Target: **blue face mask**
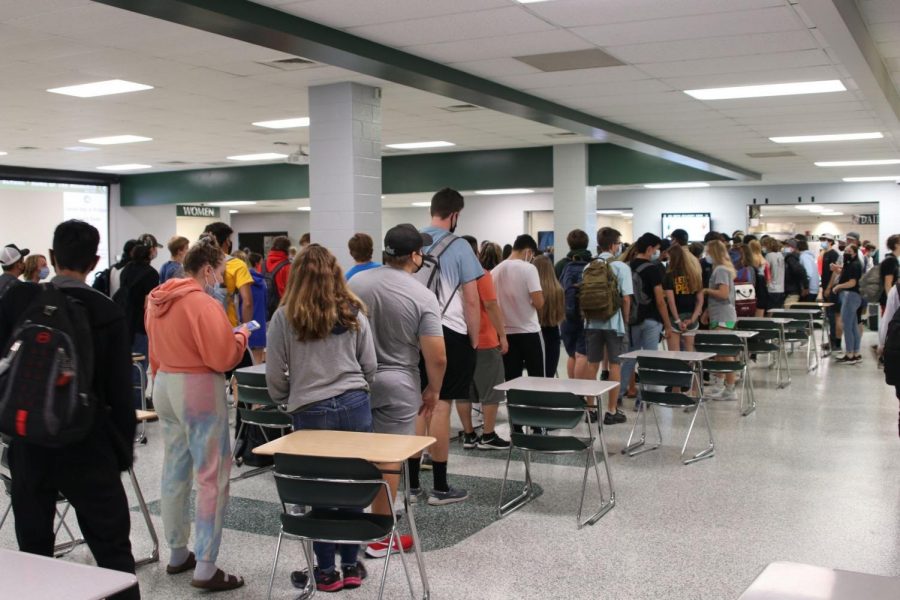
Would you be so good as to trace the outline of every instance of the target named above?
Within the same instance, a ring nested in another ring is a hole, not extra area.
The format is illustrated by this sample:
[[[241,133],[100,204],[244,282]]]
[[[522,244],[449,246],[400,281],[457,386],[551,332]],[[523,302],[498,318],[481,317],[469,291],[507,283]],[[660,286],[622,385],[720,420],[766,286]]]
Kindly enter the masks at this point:
[[[49,275],[50,271],[49,267],[45,266],[40,269],[39,274],[39,279],[44,280],[42,279],[46,279]]]
[[[828,248],[828,243],[827,241],[823,241],[819,243],[822,250],[827,250]]]
[[[787,248],[785,248],[781,250],[784,255],[787,255],[791,253],[791,249]]]

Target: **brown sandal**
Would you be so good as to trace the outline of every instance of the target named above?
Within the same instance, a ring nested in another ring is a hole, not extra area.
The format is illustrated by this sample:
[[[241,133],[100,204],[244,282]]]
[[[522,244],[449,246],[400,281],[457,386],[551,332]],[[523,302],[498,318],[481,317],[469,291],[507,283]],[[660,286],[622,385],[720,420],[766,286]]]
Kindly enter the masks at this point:
[[[207,580],[192,580],[190,585],[196,588],[203,589],[213,592],[227,591],[239,588],[244,585],[244,581],[242,577],[234,575],[225,574],[221,569],[217,569],[213,577]]]
[[[188,558],[181,564],[176,566],[168,565],[166,567],[167,574],[173,575],[183,573],[196,567],[196,558],[193,552],[190,552]]]

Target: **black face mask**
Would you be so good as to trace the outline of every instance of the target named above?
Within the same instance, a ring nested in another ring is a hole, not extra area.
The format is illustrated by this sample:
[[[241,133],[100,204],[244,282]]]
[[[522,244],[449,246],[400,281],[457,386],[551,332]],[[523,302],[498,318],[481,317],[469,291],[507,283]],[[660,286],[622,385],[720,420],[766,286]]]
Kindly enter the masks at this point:
[[[415,269],[412,273],[417,273],[423,268],[425,261],[424,256],[420,255],[421,261],[421,262],[417,264]],[[413,262],[414,266],[416,264],[414,259],[413,258]]]
[[[458,213],[455,217],[451,216],[451,225],[449,231],[451,233],[455,233],[458,223]]]
[[[849,253],[845,253],[843,257],[845,263],[848,263],[854,260],[857,257],[854,255]]]

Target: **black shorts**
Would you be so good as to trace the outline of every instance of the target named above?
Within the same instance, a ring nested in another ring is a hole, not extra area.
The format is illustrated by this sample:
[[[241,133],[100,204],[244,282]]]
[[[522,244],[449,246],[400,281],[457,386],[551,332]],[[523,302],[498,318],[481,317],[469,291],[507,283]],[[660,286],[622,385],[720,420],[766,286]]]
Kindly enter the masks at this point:
[[[447,365],[440,393],[440,399],[449,401],[456,400],[469,401],[477,359],[477,350],[472,347],[468,335],[458,333],[444,326],[443,331],[447,360]],[[427,373],[423,357],[420,361],[420,371],[423,391],[427,385]]]
[[[582,321],[571,321],[567,319],[560,324],[560,332],[564,347],[568,356],[572,357],[578,354],[583,355],[587,355],[584,325]]]

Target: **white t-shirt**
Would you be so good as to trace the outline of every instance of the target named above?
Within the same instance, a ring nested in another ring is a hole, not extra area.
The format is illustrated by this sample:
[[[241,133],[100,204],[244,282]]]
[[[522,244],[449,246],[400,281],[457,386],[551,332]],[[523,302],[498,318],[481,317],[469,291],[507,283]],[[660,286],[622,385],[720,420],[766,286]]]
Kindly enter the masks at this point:
[[[498,302],[504,318],[506,334],[536,333],[541,331],[537,311],[532,303],[530,293],[542,291],[538,272],[535,266],[522,260],[514,259],[508,259],[500,264],[491,271],[497,294]]]

